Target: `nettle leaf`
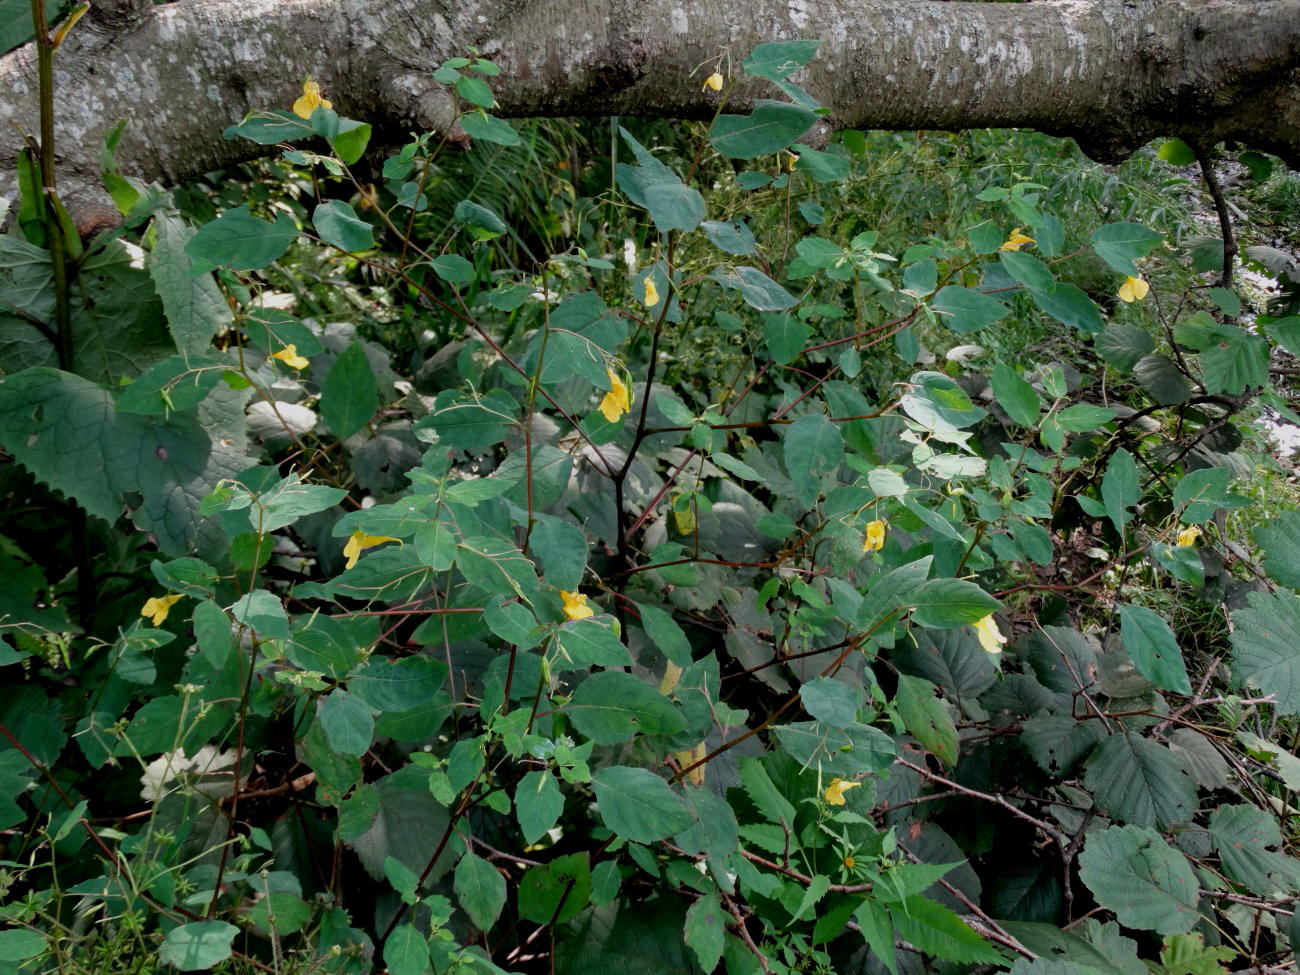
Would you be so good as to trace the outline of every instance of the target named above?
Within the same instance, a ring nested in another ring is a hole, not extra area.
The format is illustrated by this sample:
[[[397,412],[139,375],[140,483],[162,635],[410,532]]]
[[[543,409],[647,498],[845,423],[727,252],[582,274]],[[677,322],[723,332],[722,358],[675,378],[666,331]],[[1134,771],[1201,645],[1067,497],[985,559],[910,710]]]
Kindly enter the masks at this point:
[[[265,267],[283,255],[297,237],[298,231],[293,221],[287,214],[279,213],[274,224],[253,216],[246,205],[222,212],[217,219],[202,226],[185,245],[185,252],[204,270],[224,266],[239,271],[255,270]]]
[[[1144,390],[1160,405],[1175,405],[1186,401],[1190,395],[1191,389],[1190,384],[1175,362],[1167,356],[1160,354],[1150,354],[1140,359],[1133,367],[1133,374]]]
[[[1101,226],[1094,233],[1092,239],[1093,250],[1116,271],[1127,276],[1139,276],[1140,271],[1134,262],[1150,253],[1163,239],[1161,235],[1138,223],[1115,223]]]
[[[1110,827],[1090,834],[1079,857],[1080,876],[1099,904],[1114,911],[1122,924],[1142,930],[1151,930],[1163,935],[1183,933],[1191,930],[1198,920],[1198,883],[1185,857],[1169,846],[1155,830],[1137,826]]]
[[[598,744],[615,744],[627,741],[637,734],[670,735],[685,729],[686,720],[673,702],[635,675],[619,671],[609,671],[591,675],[579,685],[565,711],[579,732]]]
[[[672,791],[665,780],[646,769],[623,766],[611,766],[596,773],[592,779],[598,811],[605,825],[617,835],[633,842],[651,843],[683,831],[692,825],[694,818],[681,798]]]
[[[1191,695],[1191,688],[1181,651],[1172,630],[1155,612],[1145,607],[1120,603],[1119,610],[1123,645],[1143,675],[1159,688],[1186,695]]]
[[[747,116],[721,114],[715,121],[709,132],[709,140],[722,155],[738,159],[749,159],[776,152],[792,145],[813,125],[817,117],[814,112],[800,106],[786,102],[760,99],[755,101],[753,113]]]
[[[358,217],[351,205],[343,201],[331,200],[317,205],[312,216],[313,224],[322,240],[348,253],[368,250],[374,246],[373,229],[370,224]]]
[[[950,767],[956,766],[958,749],[957,733],[951,717],[941,700],[934,696],[935,686],[927,680],[900,674],[894,705],[907,731],[929,751]]]
[[[1208,833],[1229,877],[1258,896],[1267,897],[1300,890],[1300,861],[1268,848],[1282,846],[1283,838],[1275,818],[1265,811],[1250,805],[1222,805],[1211,814]]]
[[[1167,747],[1130,730],[1109,736],[1093,753],[1087,761],[1085,785],[1094,796],[1098,807],[1116,819],[1142,826],[1158,826],[1163,829],[1182,824],[1190,820],[1197,808],[1196,789],[1185,760]]]
[[[1231,614],[1235,627],[1230,636],[1232,661],[1234,678],[1241,683],[1260,690],[1264,695],[1274,695],[1276,709],[1283,714],[1300,714],[1300,655],[1296,651],[1296,636],[1300,631],[1300,594],[1279,589],[1270,594],[1252,592],[1247,595],[1248,607]]]
[[[991,687],[997,678],[991,655],[984,651],[971,630],[966,628],[933,630],[915,627],[908,631],[915,642],[913,646],[896,646],[890,653],[890,662],[903,671],[934,682],[950,697],[957,700],[976,697]]]
[[[186,248],[194,233],[179,216],[159,212],[155,217],[155,246],[148,259],[148,269],[164,308],[168,327],[181,353],[201,353],[210,349],[214,336],[227,330],[232,322],[231,310],[211,274],[191,274],[193,262]]]
[[[1136,363],[1154,350],[1155,344],[1149,333],[1139,326],[1120,322],[1112,322],[1094,339],[1094,347],[1099,355],[1114,368],[1124,371],[1132,370]]]
[[[1300,589],[1300,511],[1285,511],[1254,528],[1253,538],[1263,553],[1265,569],[1269,577],[1284,586],[1294,589]]]
[[[930,301],[930,306],[939,316],[941,322],[954,331],[961,333],[972,332],[998,321],[1009,312],[1007,306],[987,295],[966,287],[950,285],[939,290]]]
[[[1106,735],[1097,721],[1079,720],[1065,714],[1041,714],[1026,720],[1021,740],[1037,764],[1046,772],[1062,776],[1069,774],[1077,763]]]

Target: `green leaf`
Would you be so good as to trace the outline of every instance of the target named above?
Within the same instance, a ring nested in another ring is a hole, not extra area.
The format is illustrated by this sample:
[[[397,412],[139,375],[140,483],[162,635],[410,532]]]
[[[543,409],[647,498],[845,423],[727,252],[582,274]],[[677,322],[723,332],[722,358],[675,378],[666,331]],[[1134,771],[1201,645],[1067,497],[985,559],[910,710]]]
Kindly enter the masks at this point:
[[[620,837],[634,842],[651,843],[683,831],[693,823],[693,817],[685,805],[662,778],[645,769],[625,766],[610,766],[596,773],[592,780],[598,811],[605,825]]]
[[[1036,306],[1059,321],[1089,334],[1100,332],[1103,327],[1103,321],[1097,305],[1086,293],[1076,286],[1065,282],[1056,282],[1049,287],[1030,290],[1030,296]]]
[[[684,939],[687,945],[691,948],[704,972],[713,972],[721,958],[725,942],[725,920],[730,916],[725,914],[716,895],[711,893],[697,899],[686,913]]]
[[[1122,603],[1118,607],[1121,623],[1121,633],[1124,649],[1130,654],[1141,673],[1159,688],[1186,695],[1191,695],[1191,688],[1181,651],[1172,630],[1155,612],[1145,607]]]
[[[898,969],[893,925],[888,908],[880,901],[869,896],[855,908],[854,917],[869,950],[893,975],[897,975]]]
[[[1001,609],[1002,604],[976,584],[968,581],[951,578],[939,578],[925,582],[908,601],[913,605],[912,620],[919,625],[938,628],[949,628],[975,622]]]
[[[335,152],[343,163],[350,166],[360,160],[370,140],[372,129],[371,124],[349,119],[340,119],[337,131],[331,139],[331,144]]]
[[[1177,138],[1169,138],[1162,143],[1157,151],[1158,158],[1172,165],[1180,168],[1191,165],[1195,160],[1195,153],[1185,142]]]
[[[726,253],[739,256],[750,255],[756,253],[756,243],[752,232],[746,224],[738,221],[702,221],[699,227],[704,233],[709,242]]]
[[[1198,922],[1198,887],[1195,876],[1183,855],[1168,846],[1159,834],[1151,829],[1137,826],[1109,827],[1089,834],[1079,860],[1081,877],[1100,905],[1114,910],[1121,924],[1142,930],[1152,930],[1164,935],[1187,932]]]
[[[820,495],[823,478],[837,471],[844,458],[843,440],[839,430],[824,414],[810,413],[800,417],[782,432],[784,463],[796,490],[799,501],[806,507],[811,507]]]
[[[557,823],[564,806],[564,798],[554,776],[548,771],[532,771],[525,775],[516,786],[514,797],[516,815],[526,844],[534,844]]]
[[[811,61],[821,44],[821,40],[794,40],[758,44],[741,65],[748,75],[773,81],[782,81]]]
[[[586,853],[582,852],[554,858],[543,866],[535,866],[526,871],[518,887],[519,914],[524,918],[542,924],[550,923],[554,919],[555,923],[562,924],[580,913],[586,905],[592,893],[592,878]]]
[[[816,121],[816,115],[808,109],[785,102],[759,99],[755,101],[753,113],[748,116],[720,115],[709,130],[709,140],[722,155],[738,159],[750,159],[789,147],[799,139]]]
[[[454,85],[457,93],[468,102],[480,108],[494,108],[495,100],[489,86],[481,79],[466,75],[462,75],[456,79]]]
[[[585,571],[587,556],[587,540],[581,528],[554,516],[538,513],[533,532],[530,537],[531,549],[542,564],[544,578],[558,589],[574,592],[578,587]]]
[[[159,212],[155,217],[155,246],[148,259],[148,269],[164,309],[169,329],[178,349],[183,353],[200,353],[211,350],[213,336],[229,329],[232,323],[231,310],[211,274],[192,274],[193,263],[186,249],[194,232],[178,216]]]
[[[1077,763],[1105,736],[1099,722],[1090,720],[1077,720],[1069,715],[1044,713],[1031,718],[1025,722],[1021,740],[1033,758],[1044,771],[1062,776],[1069,774]]]
[[[635,675],[619,671],[608,671],[591,675],[578,686],[565,710],[579,732],[598,744],[615,744],[627,741],[637,734],[670,735],[685,729],[686,721],[678,708],[666,697]]]
[[[167,933],[159,952],[159,960],[182,971],[197,971],[210,969],[231,956],[233,940],[238,931],[235,926],[223,921],[197,921],[179,925]]]
[[[336,689],[324,697],[317,715],[330,746],[339,755],[360,757],[369,750],[374,734],[374,722],[369,708],[360,700],[344,691]]]
[[[619,129],[640,165],[618,164],[615,170],[619,187],[635,204],[644,208],[649,212],[659,232],[666,233],[671,230],[692,231],[700,224],[706,214],[703,197],[693,188],[686,186],[675,172],[661,162],[647,150],[625,129]]]
[[[320,414],[338,438],[346,439],[364,428],[375,412],[379,404],[376,382],[369,360],[360,344],[354,341],[336,360],[322,385],[320,400]]]
[[[987,295],[966,287],[950,285],[939,290],[930,301],[930,306],[939,316],[943,324],[959,333],[972,332],[998,321],[1008,313],[1007,306]]]
[[[641,615],[641,625],[651,643],[676,665],[683,668],[689,665],[692,659],[691,645],[683,630],[668,612],[646,603],[638,603],[637,607]]]
[[[229,141],[242,137],[260,145],[273,145],[285,142],[290,142],[316,135],[309,122],[290,112],[251,111],[239,125],[227,127],[223,133],[223,138]]]
[[[1141,272],[1134,262],[1150,253],[1163,239],[1161,235],[1140,224],[1134,223],[1114,223],[1101,226],[1094,233],[1092,239],[1093,250],[1116,271],[1127,276],[1138,277]]]
[[[1201,524],[1211,519],[1220,507],[1237,507],[1237,499],[1228,490],[1232,473],[1228,467],[1209,467],[1190,471],[1176,483],[1173,494],[1173,502],[1182,522],[1192,524]]]
[[[328,486],[302,483],[297,474],[291,474],[261,496],[257,505],[250,508],[249,520],[252,528],[265,534],[289,526],[302,517],[328,509],[342,501],[348,495],[345,490]]]
[[[1294,589],[1300,589],[1300,511],[1285,511],[1256,527],[1253,533],[1254,540],[1263,553],[1265,569],[1269,577],[1284,586]]]
[[[1056,281],[1051,271],[1043,261],[1029,254],[1016,251],[1006,251],[999,254],[999,260],[1010,277],[1031,291],[1050,289]]]
[[[1037,426],[1042,406],[1041,401],[1031,385],[1011,366],[1003,362],[997,362],[992,375],[992,387],[995,399],[1006,412],[1012,421],[1023,426]]]
[[[609,624],[610,617],[606,616],[566,622],[562,624],[557,634],[559,653],[551,666],[557,670],[583,668],[591,666],[612,667],[630,666],[633,662],[631,656]]]
[[[350,204],[335,199],[317,205],[313,212],[313,223],[321,239],[345,252],[356,252],[371,249],[374,245],[372,226],[357,216]]]
[[[389,975],[424,975],[431,971],[429,946],[426,939],[413,925],[405,924],[394,929],[385,943],[383,951],[383,959]]]
[[[1161,405],[1174,405],[1186,401],[1190,394],[1191,386],[1175,362],[1167,356],[1160,354],[1151,354],[1143,357],[1133,367],[1134,376],[1155,402]]]
[[[941,960],[969,965],[984,964],[998,964],[1004,961],[1002,954],[964,923],[959,916],[947,908],[923,896],[914,896],[889,905],[891,918],[898,938],[920,950]]]
[[[1098,354],[1114,368],[1124,371],[1132,370],[1138,361],[1152,352],[1155,347],[1154,341],[1146,330],[1136,325],[1119,322],[1112,322],[1094,339],[1094,346]]]
[[[123,389],[116,404],[119,411],[147,416],[163,416],[171,412],[183,412],[198,404],[212,391],[230,368],[230,363],[201,355],[176,355],[168,358],[148,369]]]
[[[259,589],[246,594],[227,609],[236,623],[249,628],[265,639],[274,639],[287,638],[289,634],[289,624],[283,605],[273,594],[265,590]]]
[[[950,767],[956,766],[958,754],[957,733],[951,717],[941,700],[934,696],[935,687],[930,681],[900,674],[894,705],[907,731],[929,751]]]
[[[430,261],[430,265],[438,276],[445,281],[454,285],[462,285],[471,283],[476,275],[473,265],[464,257],[454,254],[443,254]]]
[[[499,916],[504,906],[507,894],[506,881],[499,871],[487,860],[467,852],[456,867],[454,878],[454,889],[460,904],[478,930],[488,931]]]
[[[482,112],[473,112],[460,117],[459,123],[470,138],[490,142],[507,147],[514,147],[522,145],[522,141],[516,131],[508,122]]]
[[[745,757],[739,763],[740,777],[746,794],[761,814],[771,823],[790,825],[794,823],[795,809],[777,787],[760,761],[752,757]]]
[[[787,364],[797,358],[802,352],[811,331],[807,324],[787,312],[777,314],[767,314],[763,316],[763,329],[765,345],[773,361],[779,365]]]
[[[816,720],[838,728],[847,728],[857,722],[858,695],[848,684],[838,680],[820,676],[803,684],[800,689],[800,697],[805,710]]]
[[[1111,458],[1101,484],[1101,493],[1106,513],[1122,540],[1124,536],[1126,523],[1133,517],[1127,510],[1140,499],[1141,494],[1135,460],[1126,449],[1120,448]]]
[[[821,771],[823,775],[851,776],[866,772],[878,773],[889,767],[897,756],[897,750],[893,741],[879,729],[859,723],[843,729],[819,722],[795,722],[773,728],[782,747],[802,766]]]
[[[815,183],[830,183],[844,180],[849,175],[849,163],[847,159],[828,153],[815,150],[803,144],[797,144],[792,148],[797,154],[794,171],[807,174]]]
[[[299,234],[293,221],[287,214],[279,213],[274,224],[253,216],[246,205],[223,212],[217,219],[202,226],[185,245],[184,250],[203,270],[224,266],[239,271],[255,270],[265,267],[283,255]]]
[[[1228,876],[1254,894],[1266,898],[1300,889],[1300,861],[1268,848],[1283,846],[1283,839],[1275,818],[1263,810],[1252,805],[1238,804],[1218,807],[1211,815],[1207,831]]]
[[[457,205],[454,212],[454,217],[457,221],[473,231],[473,237],[477,240],[489,240],[506,234],[509,228],[498,214],[486,207],[468,200],[462,200]]]
[[[757,268],[746,266],[739,266],[730,271],[717,267],[710,276],[725,288],[739,291],[743,300],[752,307],[760,311],[773,312],[783,311],[793,307],[800,302],[797,298]]]
[[[1274,695],[1276,702],[1275,707],[1281,714],[1300,714],[1300,655],[1296,651],[1296,638],[1300,631],[1300,595],[1280,589],[1270,594],[1252,592],[1247,595],[1248,607],[1231,614],[1235,627],[1230,636],[1233,677],[1239,683],[1257,688],[1265,695]]]
[[[457,449],[481,450],[503,439],[507,430],[518,422],[519,404],[504,390],[496,390],[480,395],[448,390],[439,394],[430,415],[418,422],[416,430],[433,429],[446,446]]]
[[[890,661],[901,670],[934,682],[952,699],[974,698],[990,688],[995,682],[997,673],[991,655],[984,651],[973,632],[968,628],[932,630],[917,627],[911,630],[915,645],[911,646],[905,641],[891,650]]]
[[[1115,819],[1142,826],[1158,826],[1163,829],[1183,824],[1190,820],[1197,807],[1195,783],[1191,778],[1185,761],[1166,747],[1129,730],[1109,736],[1087,760],[1085,786],[1094,795],[1097,806]]]

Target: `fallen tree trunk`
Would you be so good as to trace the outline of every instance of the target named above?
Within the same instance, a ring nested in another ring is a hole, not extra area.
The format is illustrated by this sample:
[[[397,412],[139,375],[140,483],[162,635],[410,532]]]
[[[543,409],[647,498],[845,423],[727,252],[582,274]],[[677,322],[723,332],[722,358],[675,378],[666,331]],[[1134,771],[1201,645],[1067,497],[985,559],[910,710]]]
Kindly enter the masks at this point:
[[[258,152],[248,141],[224,141],[220,132],[253,108],[288,107],[308,74],[319,80],[339,112],[389,128],[445,128],[453,117],[451,100],[430,74],[441,61],[474,46],[504,68],[493,85],[505,116],[628,114],[696,118],[712,115],[718,95],[701,91],[700,80],[725,49],[736,65],[758,42],[805,37],[825,40],[817,59],[795,79],[834,111],[827,122],[834,127],[917,129],[1025,127],[1074,138],[1094,157],[1117,160],[1157,135],[1177,135],[1196,144],[1235,139],[1300,162],[1300,0],[1040,0],[1019,4],[910,0],[487,0],[188,0],[156,7],[146,0],[107,0],[74,29],[57,54],[57,113],[61,179],[73,184],[93,182],[104,130],[125,116],[131,122],[118,154],[124,172],[147,178],[182,180]],[[37,132],[34,52],[30,45],[0,60],[0,196],[14,195],[14,159],[25,132]],[[732,105],[770,93],[761,82],[743,87]]]

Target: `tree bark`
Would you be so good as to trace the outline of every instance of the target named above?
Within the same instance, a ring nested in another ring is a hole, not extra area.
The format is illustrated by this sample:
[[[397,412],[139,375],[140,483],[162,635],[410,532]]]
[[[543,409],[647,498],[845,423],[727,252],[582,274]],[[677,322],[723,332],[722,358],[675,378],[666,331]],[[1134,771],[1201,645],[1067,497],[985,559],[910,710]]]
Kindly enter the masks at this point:
[[[177,181],[253,155],[260,150],[246,141],[224,141],[220,132],[252,109],[290,106],[307,74],[319,80],[339,113],[373,122],[379,130],[443,129],[452,121],[453,103],[430,73],[441,61],[474,46],[504,69],[494,85],[504,116],[616,114],[708,118],[719,96],[700,87],[722,52],[730,52],[732,71],[756,43],[805,37],[825,40],[817,58],[794,79],[832,109],[827,127],[915,129],[1026,127],[1074,138],[1095,158],[1118,160],[1158,135],[1177,135],[1200,145],[1235,139],[1300,163],[1300,0],[1038,0],[1019,4],[913,0],[243,0],[190,0],[159,6],[135,0],[102,0],[57,52],[58,144],[62,181],[93,184],[103,131],[124,116],[131,121],[118,153],[125,173]],[[35,56],[31,45],[0,60],[0,196],[14,196],[14,156],[25,132],[36,132]],[[750,99],[772,94],[765,82],[745,83],[730,104],[741,111]]]

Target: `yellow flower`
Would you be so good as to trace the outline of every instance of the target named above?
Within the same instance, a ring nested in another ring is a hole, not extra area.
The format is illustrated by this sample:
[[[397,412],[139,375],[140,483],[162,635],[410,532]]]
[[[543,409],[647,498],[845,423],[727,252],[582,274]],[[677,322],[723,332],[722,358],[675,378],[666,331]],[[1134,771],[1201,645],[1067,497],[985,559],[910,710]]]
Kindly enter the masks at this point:
[[[721,73],[714,71],[705,81],[702,90],[711,90],[715,92],[719,92],[723,89],[724,79]]]
[[[294,344],[287,344],[284,348],[269,357],[278,360],[293,369],[297,370],[301,370],[305,368],[310,364],[308,359],[298,354]]]
[[[827,804],[831,805],[842,806],[846,804],[844,793],[853,788],[861,786],[862,782],[846,780],[838,777],[832,779],[824,794],[824,798]]]
[[[1196,539],[1202,536],[1203,532],[1198,526],[1193,525],[1182,530],[1178,533],[1176,543],[1180,547],[1189,547],[1194,545]]]
[[[981,645],[987,652],[995,654],[1001,652],[1001,645],[1006,643],[1007,639],[1000,631],[991,614],[977,621],[974,625]]]
[[[1118,298],[1127,303],[1143,300],[1149,292],[1149,284],[1141,277],[1128,276],[1118,290]]]
[[[606,393],[598,407],[608,422],[613,423],[618,422],[631,408],[631,395],[628,388],[612,369],[606,369],[612,389]]]
[[[865,538],[862,552],[874,551],[878,552],[883,548],[886,534],[886,522],[877,519],[868,522],[865,528]]]
[[[1012,251],[1018,251],[1024,244],[1035,243],[1034,239],[1022,233],[1021,228],[1017,227],[1013,229],[1007,240],[1000,246],[999,250],[1003,252]]]
[[[183,594],[171,594],[161,597],[155,597],[148,599],[142,608],[140,615],[144,617],[151,617],[152,625],[156,627],[161,625],[167,617],[171,607],[178,601],[183,598]]]
[[[594,616],[594,612],[587,604],[585,595],[578,593],[573,593],[561,590],[560,593],[563,600],[565,617],[570,621],[582,620]]]
[[[303,84],[303,95],[294,102],[292,110],[295,114],[304,119],[310,119],[317,108],[332,109],[332,103],[322,97],[320,85],[308,77]]]
[[[350,569],[356,564],[362,551],[369,548],[376,547],[388,542],[401,542],[398,538],[370,535],[361,530],[357,530],[350,536],[345,544],[343,551],[346,560],[345,568]]]
[[[656,286],[652,277],[648,275],[643,280],[644,291],[643,296],[643,302],[648,308],[657,305],[660,299]]]
[[[795,168],[795,165],[799,157],[797,154],[787,150],[784,154],[785,168],[788,172],[793,172]]]

